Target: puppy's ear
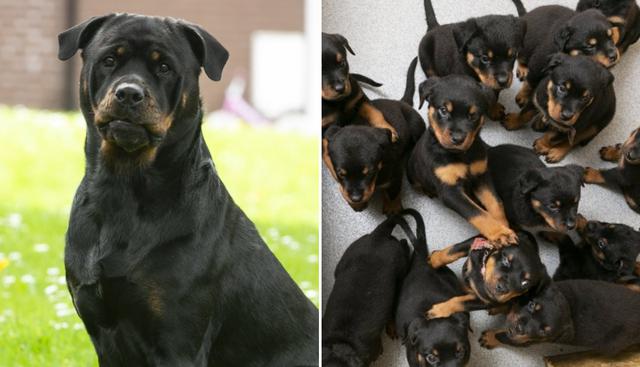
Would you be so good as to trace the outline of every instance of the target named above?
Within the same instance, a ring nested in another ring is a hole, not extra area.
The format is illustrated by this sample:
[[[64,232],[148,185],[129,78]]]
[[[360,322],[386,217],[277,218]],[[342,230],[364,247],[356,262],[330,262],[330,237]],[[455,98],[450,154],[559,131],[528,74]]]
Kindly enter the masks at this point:
[[[379,128],[374,128],[376,132],[375,135],[376,138],[376,142],[380,144],[381,146],[385,147],[391,143],[392,137],[391,131],[389,129]]]
[[[517,36],[518,47],[522,47],[527,30],[527,25],[525,21],[519,18],[514,17],[516,22]]]
[[[421,324],[419,319],[416,319],[412,320],[407,329],[407,339],[404,343],[408,342],[411,346],[416,346],[418,341],[418,336],[417,334],[420,328]]]
[[[342,127],[335,125],[337,124],[333,124],[327,128],[323,133],[322,135],[323,139],[328,139],[326,140],[331,141],[333,138],[341,128]]]
[[[542,181],[542,177],[541,173],[537,170],[529,170],[520,178],[519,182],[520,186],[520,190],[522,194],[527,194],[534,190]]]
[[[431,77],[419,85],[419,105],[418,109],[421,109],[426,99],[431,105],[430,98],[432,96],[433,90],[438,83],[441,78],[435,77]]]
[[[460,53],[467,51],[466,50],[466,47],[470,40],[476,36],[479,31],[479,28],[474,18],[472,18],[459,25],[455,26],[453,29],[453,34]]]
[[[203,29],[196,25],[183,22],[180,23],[193,51],[204,69],[206,74],[211,80],[218,81],[221,79],[223,69],[229,57],[229,53],[213,36]]]
[[[558,49],[558,51],[563,52],[565,51],[566,44],[575,31],[573,27],[568,25],[562,28],[555,34],[554,39],[554,43]]]
[[[555,68],[560,65],[563,64],[567,57],[569,57],[568,55],[561,53],[556,53],[548,57],[548,60],[546,65],[542,70],[543,74],[547,74]]]
[[[605,86],[608,86],[612,84],[614,80],[614,76],[613,75],[608,69],[604,67],[600,67],[600,79]]]
[[[578,165],[572,164],[565,166],[565,167],[569,173],[570,173],[575,177],[578,182],[580,182],[583,187],[584,185],[583,178],[585,170],[584,167]]]
[[[354,51],[352,49],[349,44],[347,39],[343,36],[340,34],[331,34],[330,36],[339,44],[343,46],[347,51],[353,55],[355,55]]]
[[[104,23],[107,20],[115,16],[115,14],[110,14],[102,16],[93,17],[63,32],[58,35],[59,48],[58,53],[58,58],[63,61],[69,59],[76,53],[78,49],[82,49],[86,47],[93,37]]]

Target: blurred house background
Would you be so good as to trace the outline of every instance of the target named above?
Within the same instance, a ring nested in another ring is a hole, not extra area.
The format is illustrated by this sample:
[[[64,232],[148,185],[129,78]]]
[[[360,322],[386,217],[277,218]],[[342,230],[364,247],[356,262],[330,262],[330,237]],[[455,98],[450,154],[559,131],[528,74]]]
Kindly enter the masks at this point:
[[[225,104],[225,92],[232,81],[231,98],[243,97],[249,104],[227,103],[227,107],[239,109],[256,107],[259,115],[271,121],[291,112],[311,114],[317,99],[310,84],[314,84],[312,60],[319,59],[319,22],[306,15],[314,0],[272,0],[266,1],[238,0],[232,1],[186,0],[168,2],[152,0],[115,0],[109,1],[87,0],[0,0],[0,104],[46,109],[77,109],[78,82],[80,59],[77,55],[70,63],[57,60],[58,33],[92,16],[115,12],[124,12],[177,17],[201,25],[219,40],[229,51],[231,56],[220,83],[215,83],[202,76],[201,89],[205,108],[209,111],[217,110]],[[245,119],[257,118],[249,112]],[[313,56],[314,48],[318,49],[318,56]]]

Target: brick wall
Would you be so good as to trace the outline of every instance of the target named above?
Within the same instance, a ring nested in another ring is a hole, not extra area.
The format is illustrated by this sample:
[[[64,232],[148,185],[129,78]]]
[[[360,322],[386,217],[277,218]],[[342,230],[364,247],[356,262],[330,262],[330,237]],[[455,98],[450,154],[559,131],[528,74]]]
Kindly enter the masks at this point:
[[[224,88],[234,73],[242,72],[248,75],[249,69],[251,32],[259,29],[270,30],[303,31],[303,0],[272,0],[266,1],[244,0],[227,1],[193,0],[172,1],[144,0],[130,1],[126,0],[96,1],[77,0],[77,23],[92,16],[115,12],[126,12],[182,18],[201,25],[219,40],[230,52],[230,59],[225,69],[221,84],[210,81],[205,76],[201,76],[201,89],[205,106],[209,109],[215,109],[222,101]],[[66,0],[24,0],[18,1],[0,0],[0,104],[23,104],[31,107],[55,109],[63,108],[65,104],[65,64],[57,60],[57,34],[66,27]],[[77,90],[78,70],[74,74],[74,91]],[[79,71],[79,57],[75,55],[76,63]]]

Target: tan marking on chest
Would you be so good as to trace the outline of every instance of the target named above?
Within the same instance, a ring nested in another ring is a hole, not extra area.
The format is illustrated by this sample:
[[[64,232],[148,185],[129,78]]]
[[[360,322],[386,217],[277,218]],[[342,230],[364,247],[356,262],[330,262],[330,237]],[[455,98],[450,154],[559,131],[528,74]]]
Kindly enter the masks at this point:
[[[473,162],[469,165],[469,172],[470,170],[471,175],[475,176],[483,174],[487,171],[487,160],[486,159]]]
[[[448,185],[452,186],[457,184],[459,180],[466,178],[469,170],[469,168],[466,164],[459,163],[450,164],[436,168],[434,173],[439,180],[444,183]]]

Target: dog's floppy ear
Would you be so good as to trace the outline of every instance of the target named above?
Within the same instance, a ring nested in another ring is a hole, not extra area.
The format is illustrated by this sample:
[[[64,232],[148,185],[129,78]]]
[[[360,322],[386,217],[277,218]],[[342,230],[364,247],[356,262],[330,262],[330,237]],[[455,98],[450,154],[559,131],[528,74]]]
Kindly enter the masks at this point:
[[[229,57],[228,51],[209,33],[196,25],[184,22],[179,22],[183,29],[193,51],[204,69],[206,74],[211,80],[218,81],[221,79],[223,69]]]
[[[430,103],[430,98],[432,94],[434,88],[439,82],[439,77],[431,77],[420,84],[418,89],[419,93],[419,105],[418,109],[421,109],[426,99]]]
[[[514,17],[516,22],[516,26],[517,32],[518,38],[517,36],[518,47],[522,47],[527,30],[527,25],[525,21],[519,18]]]
[[[558,50],[562,52],[565,51],[566,44],[575,31],[575,30],[572,26],[568,25],[566,25],[557,32],[554,36],[554,43],[558,49]]]
[[[562,53],[556,53],[548,57],[548,60],[546,65],[542,70],[543,74],[547,74],[551,71],[556,67],[564,63],[565,59],[570,56]]]
[[[104,23],[104,22],[116,15],[112,13],[107,15],[97,17],[93,17],[85,21],[66,30],[58,35],[59,48],[58,53],[58,58],[63,61],[69,59],[76,53],[78,49],[82,49],[86,47],[96,33]]]
[[[604,67],[600,67],[600,79],[606,87],[612,84],[614,80],[614,76],[613,75],[608,69]]]
[[[341,127],[335,124],[333,124],[330,126],[323,132],[322,137],[323,139],[327,139],[329,141],[333,140],[332,139],[341,128]]]
[[[478,33],[479,29],[475,19],[469,19],[463,23],[453,28],[453,34],[460,53],[461,52],[464,52],[469,41]]]
[[[350,53],[353,55],[355,55],[354,51],[352,49],[349,44],[347,39],[343,36],[340,34],[333,34],[333,38],[334,36],[338,42]]]
[[[421,326],[421,324],[420,319],[415,319],[410,322],[410,323],[407,329],[407,336],[405,342],[406,343],[407,342],[412,346],[416,346],[418,341],[418,336],[417,334]]]
[[[374,128],[375,130],[376,141],[382,146],[385,147],[391,143],[392,139],[392,135],[390,130],[389,129],[379,128]]]
[[[519,180],[520,188],[522,194],[527,194],[534,190],[542,181],[542,177],[541,173],[537,170],[533,169],[526,172]]]

